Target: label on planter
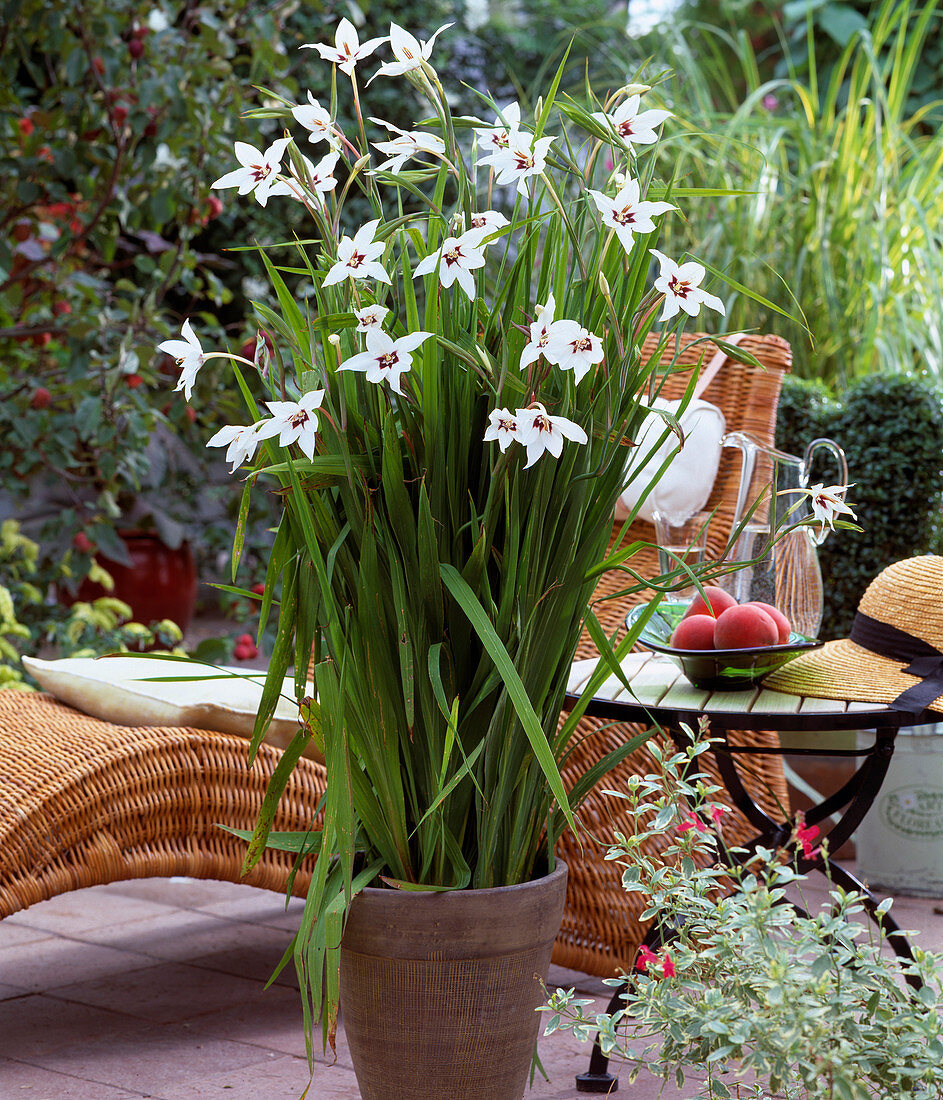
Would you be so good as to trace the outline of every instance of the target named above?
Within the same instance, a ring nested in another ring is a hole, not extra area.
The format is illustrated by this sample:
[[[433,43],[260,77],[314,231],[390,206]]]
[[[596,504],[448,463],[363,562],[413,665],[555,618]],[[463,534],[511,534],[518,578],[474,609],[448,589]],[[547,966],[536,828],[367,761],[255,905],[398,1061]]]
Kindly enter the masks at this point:
[[[917,840],[935,840],[943,837],[943,789],[908,786],[889,792],[881,801],[882,816],[888,826],[900,833]]]

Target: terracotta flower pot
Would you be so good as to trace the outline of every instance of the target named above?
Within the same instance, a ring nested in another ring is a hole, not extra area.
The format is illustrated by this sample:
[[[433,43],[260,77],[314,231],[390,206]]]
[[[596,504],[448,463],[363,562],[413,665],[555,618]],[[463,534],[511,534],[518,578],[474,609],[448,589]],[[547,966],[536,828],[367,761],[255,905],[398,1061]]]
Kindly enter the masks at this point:
[[[196,566],[192,552],[185,541],[178,549],[171,549],[153,533],[121,531],[120,536],[127,548],[133,563],[130,567],[98,555],[99,562],[114,579],[115,587],[111,594],[131,606],[134,620],[147,625],[154,621],[170,618],[185,632],[195,609],[197,590]],[[79,587],[75,599],[89,601],[109,594],[101,586],[86,580]]]
[[[534,1009],[544,1001],[537,975],[545,976],[563,912],[567,867],[559,861],[551,875],[517,886],[430,894],[369,887],[353,900],[341,947],[340,1001],[343,1023],[363,1100],[481,1100],[522,1100],[542,1017]]]

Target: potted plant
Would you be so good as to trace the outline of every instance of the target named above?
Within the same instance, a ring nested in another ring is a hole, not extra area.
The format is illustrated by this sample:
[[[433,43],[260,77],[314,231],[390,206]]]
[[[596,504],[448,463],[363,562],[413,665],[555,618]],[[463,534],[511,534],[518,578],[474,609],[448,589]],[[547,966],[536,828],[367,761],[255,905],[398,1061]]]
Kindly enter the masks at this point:
[[[302,726],[269,792],[245,861],[251,867],[268,841],[319,856],[295,950],[308,1026],[321,1009],[325,1037],[333,1039],[340,985],[348,1037],[364,1097],[480,1095],[483,1074],[491,1097],[520,1097],[536,1036],[534,971],[546,965],[563,902],[564,874],[554,861],[554,844],[583,796],[634,744],[613,751],[568,791],[559,775],[583,708],[558,722],[573,654],[587,620],[608,657],[587,690],[593,690],[634,635],[612,650],[587,608],[598,574],[631,558],[632,546],[607,557],[614,507],[659,370],[671,370],[674,334],[703,306],[724,310],[704,285],[705,269],[654,252],[660,218],[676,209],[668,185],[654,179],[643,158],[669,114],[644,108],[640,85],[585,107],[556,95],[560,71],[532,114],[482,98],[482,118],[455,118],[431,58],[441,29],[423,42],[394,24],[388,36],[363,42],[345,19],[332,42],[312,44],[342,81],[349,76],[356,129],[342,132],[335,107],[268,96],[257,116],[282,120],[286,133],[265,148],[236,144],[238,165],[213,183],[309,217],[294,264],[277,266],[262,252],[281,308],[258,307],[275,353],[231,358],[250,414],[209,439],[246,478],[244,501],[261,479],[276,483],[282,511],[265,582],[264,621],[279,590],[277,639],[252,745],[258,746],[288,666],[294,663]],[[304,838],[269,837],[271,813],[293,763],[316,730],[323,743],[329,784],[318,822]],[[380,47],[393,51],[376,76],[409,81],[429,104],[429,117],[408,132],[364,116],[358,71]],[[202,365],[212,358],[188,321],[170,351],[198,398]],[[516,1009],[496,984],[523,944]],[[662,324],[661,355],[643,362],[638,348],[655,323]],[[263,376],[269,399],[257,406],[244,371]],[[310,655],[318,702],[304,695]],[[462,964],[470,944],[487,956],[469,968]],[[370,213],[349,223],[353,195]],[[491,1034],[466,1027],[491,1018]],[[626,590],[641,586],[627,565]],[[390,990],[389,979],[421,976]],[[388,958],[392,938],[404,957]],[[403,1060],[404,1041],[418,1056]]]

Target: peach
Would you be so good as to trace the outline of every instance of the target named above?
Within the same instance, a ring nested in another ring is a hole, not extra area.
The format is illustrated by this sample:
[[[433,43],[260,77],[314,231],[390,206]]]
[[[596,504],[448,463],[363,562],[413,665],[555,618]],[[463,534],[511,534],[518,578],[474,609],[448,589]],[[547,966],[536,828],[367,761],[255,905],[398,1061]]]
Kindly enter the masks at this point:
[[[714,648],[714,632],[716,621],[712,616],[705,614],[699,615],[686,615],[677,626],[671,638],[671,645],[679,649],[696,650],[709,650]]]
[[[773,606],[760,601],[751,601],[741,606],[754,606],[759,608],[771,617],[776,624],[778,629],[778,644],[784,644],[788,643],[792,630],[791,624],[787,618],[780,610]]]
[[[725,610],[736,605],[736,601],[734,597],[722,589],[716,586],[704,586],[707,603],[698,592],[685,614],[685,618],[697,615],[707,615],[716,618]]]
[[[717,649],[742,649],[776,644],[779,636],[779,631],[776,623],[768,613],[755,605],[744,604],[727,608],[716,620],[714,634],[714,644]]]

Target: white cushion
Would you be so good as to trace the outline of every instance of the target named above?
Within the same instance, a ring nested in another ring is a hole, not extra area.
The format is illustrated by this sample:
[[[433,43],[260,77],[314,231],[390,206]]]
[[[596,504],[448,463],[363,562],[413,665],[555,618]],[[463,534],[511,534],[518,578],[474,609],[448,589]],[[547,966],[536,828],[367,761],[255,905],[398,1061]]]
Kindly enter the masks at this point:
[[[217,668],[195,662],[181,663],[146,657],[70,658],[51,662],[24,656],[23,664],[44,690],[86,714],[124,726],[177,726],[194,727],[250,737],[261,698],[265,671],[248,673],[242,668]],[[286,677],[282,693],[265,737],[267,743],[284,750],[298,730],[293,678]],[[220,678],[148,682],[148,678],[219,676],[221,671],[239,674]],[[311,741],[304,754],[319,760],[323,756]],[[309,683],[307,690],[313,696],[313,686]]]

